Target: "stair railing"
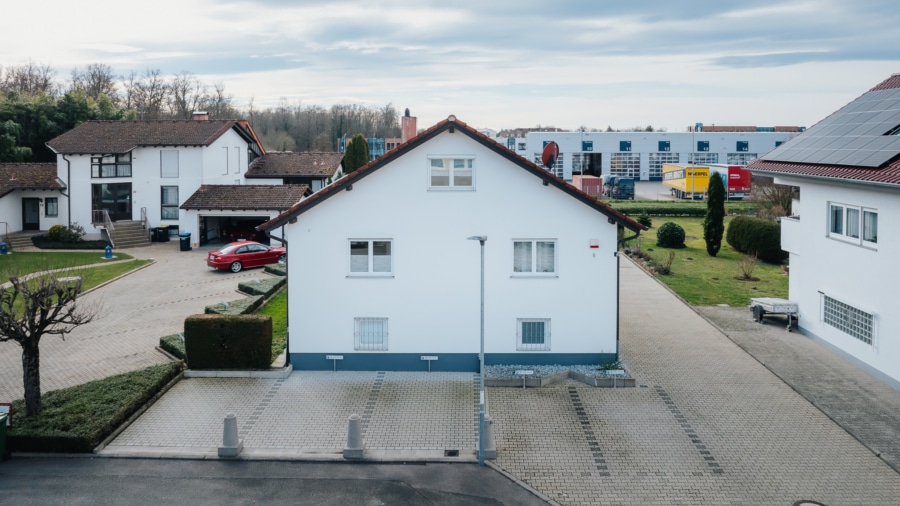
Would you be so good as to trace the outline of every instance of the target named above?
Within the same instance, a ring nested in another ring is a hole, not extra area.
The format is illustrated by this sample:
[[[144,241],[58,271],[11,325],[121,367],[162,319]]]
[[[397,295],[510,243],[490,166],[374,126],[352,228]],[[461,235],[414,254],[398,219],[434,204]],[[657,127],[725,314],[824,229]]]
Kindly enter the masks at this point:
[[[113,235],[115,228],[107,210],[101,208],[101,210],[92,210],[92,223],[95,227],[104,228],[107,232],[107,236],[112,247],[115,247]]]

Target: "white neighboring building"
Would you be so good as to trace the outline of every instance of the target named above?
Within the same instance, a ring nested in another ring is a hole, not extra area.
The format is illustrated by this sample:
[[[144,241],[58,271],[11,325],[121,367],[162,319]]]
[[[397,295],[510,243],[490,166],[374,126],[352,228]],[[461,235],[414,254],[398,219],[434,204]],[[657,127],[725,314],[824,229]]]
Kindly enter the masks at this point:
[[[528,132],[526,146],[520,141],[516,141],[516,153],[541,166],[541,155],[546,144],[552,141],[559,145],[560,156],[553,169],[554,175],[571,182],[573,173],[600,176],[606,174],[631,178],[644,181],[662,181],[662,164],[677,164],[681,163],[745,165],[795,136],[804,129],[800,127],[707,127],[698,131],[687,132]],[[740,129],[755,131],[709,131],[729,128]]]
[[[747,167],[755,174],[775,177],[775,183],[798,187],[800,199],[793,202],[792,217],[782,219],[782,248],[790,254],[789,298],[799,303],[801,331],[856,361],[896,388],[900,389],[900,306],[895,292],[900,283],[898,264],[900,257],[900,135],[900,75],[894,75],[796,138]]]
[[[65,185],[57,177],[56,165],[49,163],[0,163],[0,242],[7,241],[6,235],[25,230],[46,230],[58,222],[60,200],[65,199]]]
[[[58,223],[65,225],[78,222],[85,228],[88,238],[101,238],[104,233],[104,211],[112,221],[144,221],[148,228],[166,225],[172,233],[190,232],[195,245],[204,234],[199,233],[205,228],[203,214],[179,207],[202,185],[241,185],[251,161],[265,153],[248,122],[241,120],[209,120],[203,115],[196,115],[194,120],[128,121],[88,121],[46,143],[57,155],[57,173],[72,199],[59,204]],[[270,213],[247,209],[243,202],[225,203],[215,219],[251,220],[250,229],[270,217]],[[254,184],[281,184],[281,179],[255,179]]]
[[[480,243],[469,237],[485,235],[485,360],[487,364],[553,364],[605,363],[617,358],[617,230],[622,226],[633,237],[644,227],[562,181],[451,116],[385,155],[314,194],[260,228],[288,241],[289,291],[289,358],[295,369],[314,370],[429,370],[423,356],[432,356],[431,370],[477,371],[480,340]],[[572,299],[588,302],[574,305]]]

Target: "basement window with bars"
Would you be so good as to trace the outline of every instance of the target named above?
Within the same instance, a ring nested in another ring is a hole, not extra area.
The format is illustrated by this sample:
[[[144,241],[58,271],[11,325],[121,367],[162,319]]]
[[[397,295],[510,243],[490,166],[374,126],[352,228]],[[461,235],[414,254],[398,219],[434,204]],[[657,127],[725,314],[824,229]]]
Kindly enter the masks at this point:
[[[517,320],[517,351],[550,351],[550,319],[521,318]]]
[[[823,296],[823,315],[825,323],[869,345],[873,345],[874,315],[827,296]]]
[[[379,317],[356,317],[354,320],[354,349],[364,351],[388,351],[388,319]]]

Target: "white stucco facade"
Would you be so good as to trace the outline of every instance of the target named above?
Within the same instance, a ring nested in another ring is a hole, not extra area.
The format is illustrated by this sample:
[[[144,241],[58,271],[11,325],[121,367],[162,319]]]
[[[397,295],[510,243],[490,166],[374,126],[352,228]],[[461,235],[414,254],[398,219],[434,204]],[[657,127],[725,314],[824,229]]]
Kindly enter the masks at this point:
[[[233,129],[229,129],[207,146],[169,146],[137,147],[130,152],[131,177],[92,177],[92,156],[100,155],[57,155],[58,176],[62,181],[67,182],[71,199],[71,222],[81,224],[87,232],[86,238],[101,238],[102,230],[92,225],[92,212],[96,207],[94,195],[96,185],[116,185],[123,213],[113,217],[113,221],[126,220],[140,220],[145,210],[148,227],[166,225],[179,232],[190,232],[194,238],[199,237],[199,212],[178,209],[202,184],[233,185],[243,184],[249,161],[248,141]],[[244,211],[230,215],[271,217],[274,213],[267,211]],[[59,223],[68,224],[68,204],[60,203]],[[254,179],[253,184],[281,184],[278,179]],[[169,199],[166,213],[164,215],[164,188]]]
[[[900,188],[888,185],[881,186],[778,175],[776,183],[800,187],[801,210],[796,206],[792,212],[800,217],[782,219],[782,247],[790,253],[789,298],[799,303],[800,314],[799,325],[802,331],[821,340],[863,364],[895,386],[900,386],[900,316],[895,290],[900,283],[900,273],[895,266],[900,253],[897,218],[900,214]],[[832,233],[832,204],[877,215],[877,242],[865,241],[864,236],[856,239]],[[852,315],[843,321],[855,328],[861,328],[861,336],[854,337],[855,331],[847,332],[828,322],[826,316],[826,300],[848,306]],[[871,315],[871,343],[866,342],[868,322],[865,315]]]
[[[35,207],[37,220],[40,230],[46,230],[59,222],[59,216],[63,215],[65,211],[62,207],[66,197],[58,190],[37,190],[26,189],[22,190],[15,190],[0,198],[0,238],[7,232],[12,233],[22,231],[24,227],[23,212],[23,199],[33,199],[36,203]],[[57,215],[48,212],[48,199],[56,199],[57,207]]]
[[[296,216],[297,221],[284,227],[288,242],[290,338],[289,349],[295,369],[331,369],[335,363],[326,356],[341,355],[337,369],[428,370],[420,355],[437,356],[431,370],[476,370],[480,343],[480,244],[468,236],[488,236],[484,249],[485,295],[485,363],[593,363],[612,360],[617,354],[617,288],[616,226],[602,213],[551,185],[465,134],[445,131],[404,153],[345,189]],[[430,158],[472,159],[474,168],[473,189],[430,189]],[[515,242],[554,243],[555,272],[548,274],[514,273],[514,246]],[[365,276],[351,272],[350,243],[390,243],[391,272]],[[357,318],[387,319],[385,349],[361,351],[354,336]],[[521,351],[521,319],[539,319],[547,333],[541,350]]]

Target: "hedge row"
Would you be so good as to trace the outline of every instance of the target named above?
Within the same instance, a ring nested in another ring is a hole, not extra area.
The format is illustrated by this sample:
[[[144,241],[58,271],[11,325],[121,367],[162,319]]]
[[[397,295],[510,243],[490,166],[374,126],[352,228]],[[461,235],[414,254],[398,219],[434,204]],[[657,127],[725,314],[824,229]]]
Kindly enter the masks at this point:
[[[735,250],[745,254],[754,254],[761,260],[775,264],[781,264],[788,256],[787,252],[782,251],[780,243],[781,236],[780,225],[774,221],[761,219],[748,216],[737,216],[729,223],[725,241]]]
[[[234,315],[248,314],[256,310],[264,301],[265,297],[261,295],[252,295],[238,300],[206,306],[204,310],[205,314]]]
[[[188,366],[193,370],[267,370],[272,363],[272,317],[265,315],[215,315],[205,314],[189,316],[184,322],[185,348]]]
[[[82,250],[104,250],[109,243],[103,240],[82,241],[73,243],[54,241],[45,235],[36,235],[31,238],[33,245],[41,249],[59,249]]]
[[[25,415],[24,399],[13,402],[13,429],[7,433],[7,452],[89,453],[117,428],[142,407],[183,370],[182,362],[170,362],[144,369],[102,379],[69,388],[44,393],[42,397],[43,410],[39,416],[31,417]]]
[[[629,216],[633,217],[645,214],[652,216],[695,217],[705,217],[706,213],[706,202],[694,203],[680,203],[674,202],[670,204],[655,202],[651,204],[629,205],[612,205],[613,208]],[[752,215],[757,212],[758,206],[746,203],[726,203],[725,207],[727,215]]]
[[[171,335],[160,338],[160,348],[179,359],[184,360],[186,359],[185,347],[181,335],[175,334],[176,335]]]
[[[262,279],[256,279],[239,283],[238,288],[241,292],[251,295],[260,295],[267,298],[273,295],[282,287],[286,284],[286,278],[282,277],[269,277]]]

